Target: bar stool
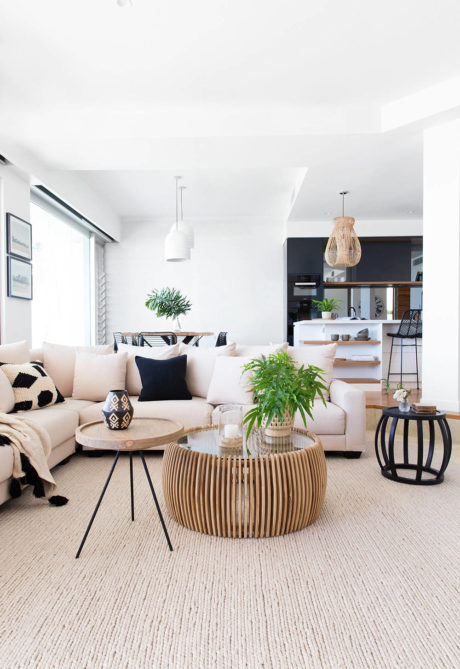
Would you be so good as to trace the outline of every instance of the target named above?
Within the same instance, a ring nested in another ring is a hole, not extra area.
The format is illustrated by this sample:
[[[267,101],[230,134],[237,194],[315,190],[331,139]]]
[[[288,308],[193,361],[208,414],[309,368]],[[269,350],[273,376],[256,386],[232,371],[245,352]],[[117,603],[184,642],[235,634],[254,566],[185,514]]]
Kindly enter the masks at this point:
[[[387,333],[387,336],[392,338],[387,378],[388,384],[390,375],[400,374],[400,382],[402,385],[403,365],[403,349],[406,347],[415,347],[416,368],[416,372],[406,372],[405,375],[416,375],[417,381],[417,389],[419,389],[418,358],[418,353],[417,340],[422,338],[422,324],[421,309],[411,309],[404,312],[397,332],[393,333]],[[391,372],[391,366],[393,347],[395,339],[400,339],[400,372]],[[413,339],[415,343],[409,344],[402,343],[408,339]]]

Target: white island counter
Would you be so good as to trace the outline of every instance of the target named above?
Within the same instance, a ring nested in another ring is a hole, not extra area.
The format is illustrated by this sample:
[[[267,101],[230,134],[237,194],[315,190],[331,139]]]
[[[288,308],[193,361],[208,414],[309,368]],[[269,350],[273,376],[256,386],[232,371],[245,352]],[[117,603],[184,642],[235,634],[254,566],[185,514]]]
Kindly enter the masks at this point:
[[[386,333],[398,331],[400,320],[362,320],[337,319],[333,320],[313,320],[301,321],[294,323],[294,346],[301,346],[323,345],[331,342],[331,334],[350,335],[350,341],[346,342],[339,339],[334,366],[334,378],[343,379],[352,383],[367,383],[374,384],[387,377],[391,339]],[[416,368],[415,359],[415,348],[410,347],[404,349],[404,372],[415,372]],[[400,346],[401,340],[395,340],[392,361],[392,372],[400,371]],[[353,339],[364,328],[368,328],[370,341],[357,341]],[[416,377],[403,373],[403,383],[411,387],[416,385]],[[419,376],[421,379],[421,340],[418,340],[418,354]],[[391,375],[390,380],[393,387],[399,382],[399,376]],[[414,343],[414,340],[407,340],[403,343]]]

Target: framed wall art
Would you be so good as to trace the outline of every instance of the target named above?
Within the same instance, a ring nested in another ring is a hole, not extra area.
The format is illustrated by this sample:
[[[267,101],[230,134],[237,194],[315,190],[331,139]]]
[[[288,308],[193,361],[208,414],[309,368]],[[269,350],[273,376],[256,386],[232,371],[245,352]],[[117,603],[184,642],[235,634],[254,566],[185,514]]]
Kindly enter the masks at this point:
[[[13,256],[8,256],[8,289],[7,293],[8,297],[12,297],[29,300],[32,300],[32,266],[31,264]]]
[[[10,213],[6,213],[7,249],[7,254],[15,256],[27,260],[32,260],[32,227],[30,223]]]

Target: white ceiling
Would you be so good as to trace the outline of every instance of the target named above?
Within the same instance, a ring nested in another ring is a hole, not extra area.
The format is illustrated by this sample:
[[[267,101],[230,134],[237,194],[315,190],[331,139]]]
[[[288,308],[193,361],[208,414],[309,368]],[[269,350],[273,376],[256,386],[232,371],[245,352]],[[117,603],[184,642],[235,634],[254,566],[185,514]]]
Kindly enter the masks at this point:
[[[381,134],[381,106],[460,75],[459,0],[387,0],[379,3],[366,0],[231,0],[171,0],[161,3],[150,0],[133,0],[133,7],[118,8],[116,0],[0,0],[0,154],[6,146],[25,147],[47,166],[62,170],[75,170],[123,216],[162,216],[170,208],[172,176],[178,169],[189,179],[189,211],[203,215],[282,215],[302,169],[309,169],[290,220],[327,218],[336,213],[339,189],[350,189],[349,206],[355,216],[375,218],[421,215],[421,126]]]
[[[110,206],[124,218],[160,218],[169,217],[174,221],[175,211],[175,175],[182,175],[181,185],[186,186],[183,196],[184,218],[232,218],[247,217],[278,218],[281,222],[289,215],[293,185],[304,176],[301,169],[260,169],[240,169],[136,171],[105,171],[81,173],[83,177]]]

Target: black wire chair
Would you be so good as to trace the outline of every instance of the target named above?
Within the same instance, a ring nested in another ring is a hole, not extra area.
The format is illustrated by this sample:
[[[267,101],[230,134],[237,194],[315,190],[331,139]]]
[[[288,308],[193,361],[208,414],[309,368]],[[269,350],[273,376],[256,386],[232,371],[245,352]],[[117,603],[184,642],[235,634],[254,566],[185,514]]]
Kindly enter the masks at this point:
[[[417,340],[422,338],[422,309],[409,309],[404,312],[397,332],[393,333],[387,333],[388,336],[392,338],[387,378],[388,384],[390,375],[400,375],[400,382],[402,385],[403,367],[403,349],[407,347],[415,347],[416,372],[405,372],[405,375],[416,375],[417,381],[417,389],[419,389],[418,356]],[[395,339],[400,339],[400,372],[391,372],[391,366],[393,347]],[[414,343],[406,344],[402,342],[409,339],[414,340]]]
[[[138,344],[136,345],[142,346],[157,347],[155,346],[173,345],[177,343],[177,335],[173,332],[140,332],[138,335]]]
[[[114,332],[113,337],[114,341],[113,346],[114,353],[118,351],[118,344],[123,344],[138,345],[138,333],[126,332]]]
[[[220,331],[217,337],[215,346],[218,347],[227,345],[227,332]]]

